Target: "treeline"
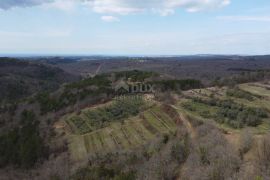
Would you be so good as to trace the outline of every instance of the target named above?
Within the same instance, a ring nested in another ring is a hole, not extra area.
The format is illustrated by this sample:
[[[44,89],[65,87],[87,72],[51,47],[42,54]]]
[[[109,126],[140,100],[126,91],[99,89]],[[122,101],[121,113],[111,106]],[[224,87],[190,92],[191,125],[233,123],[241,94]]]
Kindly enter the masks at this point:
[[[52,92],[58,89],[61,84],[65,83],[72,82],[79,79],[78,77],[70,74],[66,72],[59,68],[44,64],[37,61],[28,60],[11,58],[0,58],[0,103],[4,104],[7,103],[11,103],[15,102],[22,101],[22,99],[32,95],[39,92],[46,91]]]
[[[234,86],[238,84],[252,82],[261,81],[270,78],[270,70],[256,70],[253,72],[243,72],[239,74],[226,78],[217,78],[213,83],[212,81],[212,85],[216,85],[221,87],[222,86]]]
[[[85,88],[89,86],[107,87],[109,87],[111,85],[111,81],[108,79],[108,75],[104,74],[103,75],[99,75],[85,79],[82,80],[77,82],[71,83],[65,86],[68,89],[80,89]]]
[[[36,118],[35,114],[31,111],[26,110],[22,112],[20,121],[19,126],[7,132],[0,135],[0,167],[4,167],[10,165],[17,167],[24,168],[31,168],[40,160],[47,157],[48,150],[45,146],[41,137],[39,133],[39,122]]]
[[[158,89],[162,91],[175,91],[184,90],[195,89],[202,88],[203,86],[201,82],[201,81],[193,79],[186,79],[182,80],[165,80],[152,82],[156,89]]]
[[[91,96],[92,97],[97,97],[103,94],[110,96],[113,92],[111,85],[111,83],[107,78],[105,75],[100,75],[92,78],[85,79],[74,83],[69,84],[65,86],[63,92],[62,90],[59,94],[55,96],[51,96],[50,93],[46,92],[40,93],[35,97],[35,99],[40,105],[41,113],[44,114],[48,112],[55,111],[57,111],[68,106],[73,105],[77,102]]]
[[[112,97],[117,95],[113,89],[112,85],[113,81],[112,79],[113,74],[102,74],[76,82],[65,85],[63,90],[57,95],[53,96],[46,92],[40,93],[36,95],[35,99],[40,105],[41,113],[44,114],[53,111],[57,111],[68,106],[73,105],[82,100],[89,97],[98,97],[104,95],[108,97]],[[149,83],[154,85],[157,90],[164,91],[175,91],[193,89],[203,87],[202,83],[198,80],[190,79],[184,80],[174,80],[150,81]],[[115,81],[120,78],[125,78],[131,80],[131,81],[142,82],[147,78],[153,77],[158,74],[152,72],[148,72],[133,70],[135,71],[126,71],[113,73],[116,77]]]
[[[134,71],[126,71],[116,72],[114,73],[116,78],[116,80],[118,80],[122,78],[124,78],[126,80],[131,80],[133,82],[143,82],[145,79],[153,77],[158,76],[158,73],[152,72],[142,71],[136,70],[132,70]]]
[[[1,67],[10,66],[12,65],[13,67],[13,65],[23,67],[29,65],[29,61],[21,60],[19,60],[15,58],[4,57],[0,57],[0,65]]]
[[[45,91],[37,93],[35,96],[27,99],[30,105],[36,102],[40,105],[40,110],[41,116],[49,112],[56,112],[62,110],[64,110],[69,107],[81,106],[80,103],[86,99],[92,103],[93,103],[90,99],[94,99],[94,102],[101,101],[105,101],[117,95],[114,90],[112,85],[117,79],[122,78],[133,81],[140,82],[144,82],[148,78],[148,83],[152,84],[156,87],[157,91],[176,91],[192,89],[197,88],[202,88],[202,83],[198,80],[193,79],[179,80],[167,80],[155,81],[150,77],[155,77],[159,74],[152,72],[148,72],[142,71],[135,70],[131,71],[126,71],[100,75],[64,85],[64,86],[53,93],[50,91]],[[10,92],[16,92],[15,95],[19,89],[21,91],[25,88],[11,88]],[[52,78],[49,75],[48,79]],[[112,77],[115,76],[115,78]]]

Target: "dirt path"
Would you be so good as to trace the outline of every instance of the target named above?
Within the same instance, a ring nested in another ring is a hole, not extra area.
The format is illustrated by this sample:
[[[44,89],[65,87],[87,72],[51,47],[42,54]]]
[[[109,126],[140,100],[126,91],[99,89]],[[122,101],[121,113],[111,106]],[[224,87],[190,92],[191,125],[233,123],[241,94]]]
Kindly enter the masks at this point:
[[[176,109],[182,122],[183,122],[183,124],[186,128],[189,134],[192,141],[196,139],[197,135],[197,133],[195,129],[192,125],[188,119],[184,114],[185,113],[182,113],[180,108],[176,107],[175,105],[171,105],[172,108]],[[177,180],[181,180],[181,176],[182,172],[185,168],[185,164],[181,165],[179,168],[179,172]]]
[[[102,66],[104,65],[102,64],[100,64],[96,70],[95,72],[95,76],[99,74],[100,71]]]
[[[175,109],[176,109],[178,113],[180,118],[182,121],[184,125],[187,129],[192,139],[196,138],[197,134],[196,130],[194,128],[185,115],[181,112],[180,112],[181,110],[177,107],[173,105],[170,105]]]

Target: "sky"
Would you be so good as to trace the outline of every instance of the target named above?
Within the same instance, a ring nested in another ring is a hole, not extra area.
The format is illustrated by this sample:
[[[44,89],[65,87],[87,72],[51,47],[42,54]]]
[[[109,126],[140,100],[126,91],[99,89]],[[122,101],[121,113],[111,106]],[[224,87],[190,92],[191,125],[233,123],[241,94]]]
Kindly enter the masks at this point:
[[[270,0],[264,0],[144,0],[0,0],[0,54],[13,54],[90,55],[184,55],[207,54],[228,54],[253,55],[270,54]]]

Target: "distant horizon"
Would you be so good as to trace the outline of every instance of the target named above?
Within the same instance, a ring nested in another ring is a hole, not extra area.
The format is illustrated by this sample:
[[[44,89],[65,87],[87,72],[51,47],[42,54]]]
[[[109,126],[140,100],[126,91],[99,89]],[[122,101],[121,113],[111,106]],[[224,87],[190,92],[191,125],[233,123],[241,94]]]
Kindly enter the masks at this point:
[[[32,57],[178,57],[197,56],[221,56],[238,56],[242,57],[249,56],[270,56],[270,52],[269,54],[206,54],[188,54],[180,55],[182,54],[177,55],[173,54],[149,54],[54,54],[46,53],[42,54],[28,53],[21,53],[7,54],[3,53],[2,55],[0,52],[0,56],[1,58],[6,57],[19,57],[17,58],[23,57],[27,58],[27,57],[31,58]]]
[[[270,0],[264,0],[168,0],[64,0],[0,0],[0,52],[14,56],[27,54],[34,55],[100,55],[148,56],[206,54],[261,54],[269,54],[270,44]]]

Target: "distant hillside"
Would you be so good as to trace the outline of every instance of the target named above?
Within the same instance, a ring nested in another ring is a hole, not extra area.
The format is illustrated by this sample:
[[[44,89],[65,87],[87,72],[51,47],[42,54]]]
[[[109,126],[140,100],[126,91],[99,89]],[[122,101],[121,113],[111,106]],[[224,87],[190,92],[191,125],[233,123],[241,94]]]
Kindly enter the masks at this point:
[[[198,79],[203,82],[208,84],[217,79],[222,78],[229,77],[232,75],[239,74],[243,72],[250,72],[260,70],[270,70],[270,56],[241,56],[233,55],[229,56],[223,55],[201,55],[197,56],[188,56],[156,57],[100,57],[100,59],[93,60],[90,56],[87,60],[81,61],[78,56],[78,61],[67,61],[71,63],[60,63],[56,64],[56,66],[70,73],[82,75],[87,74],[94,74],[98,70],[99,74],[104,73],[122,71],[128,71],[136,69],[143,71],[149,71],[156,72],[161,74],[179,79]]]
[[[50,91],[58,88],[60,84],[67,82],[71,82],[79,78],[66,72],[62,69],[50,66],[45,64],[32,61],[28,61],[10,58],[0,58],[0,96],[1,102],[6,102],[20,99],[30,95],[37,92],[46,90]]]

